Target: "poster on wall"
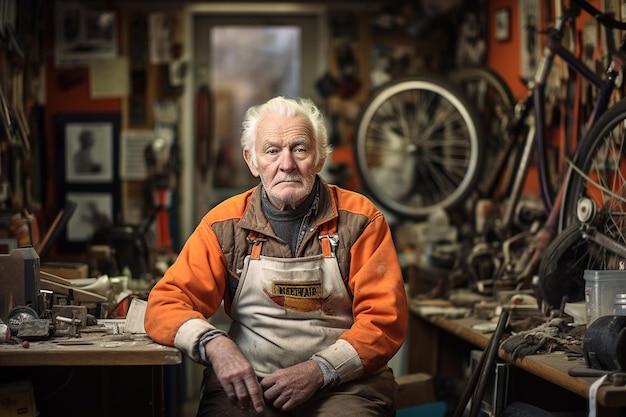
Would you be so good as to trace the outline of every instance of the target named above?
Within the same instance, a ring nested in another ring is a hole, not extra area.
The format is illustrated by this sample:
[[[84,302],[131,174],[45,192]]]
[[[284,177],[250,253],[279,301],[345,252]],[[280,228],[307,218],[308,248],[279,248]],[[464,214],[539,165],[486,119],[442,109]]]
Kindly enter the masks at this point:
[[[526,80],[532,78],[535,70],[537,66],[541,51],[540,46],[539,32],[540,18],[539,16],[540,4],[539,0],[523,0],[519,2],[520,11],[519,9],[521,36],[521,77]]]

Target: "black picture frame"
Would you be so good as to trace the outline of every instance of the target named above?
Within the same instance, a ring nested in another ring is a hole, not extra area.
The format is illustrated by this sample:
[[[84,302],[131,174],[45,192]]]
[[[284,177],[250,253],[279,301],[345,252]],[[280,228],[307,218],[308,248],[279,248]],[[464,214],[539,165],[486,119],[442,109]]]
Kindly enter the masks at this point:
[[[61,252],[84,252],[87,248],[91,237],[98,228],[104,226],[103,219],[106,218],[109,224],[114,224],[120,210],[121,202],[121,182],[119,174],[119,156],[121,115],[117,112],[110,113],[67,113],[57,114],[54,118],[57,165],[56,170],[56,195],[57,207],[61,210],[69,200],[77,204],[76,210],[58,239],[57,250]],[[91,141],[90,149],[80,149],[80,145]],[[90,138],[85,137],[86,133],[90,134]],[[87,157],[90,150],[92,155]]]
[[[508,6],[495,10],[494,29],[494,37],[496,41],[501,42],[505,42],[509,40],[511,35],[511,10]]]

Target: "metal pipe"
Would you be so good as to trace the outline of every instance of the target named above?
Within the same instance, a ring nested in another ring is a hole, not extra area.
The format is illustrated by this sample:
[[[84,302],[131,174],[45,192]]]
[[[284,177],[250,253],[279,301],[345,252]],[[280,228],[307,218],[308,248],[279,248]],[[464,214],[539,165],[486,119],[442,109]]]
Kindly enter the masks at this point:
[[[453,417],[462,417],[465,409],[471,397],[473,396],[470,415],[476,415],[477,409],[471,414],[475,407],[474,404],[480,405],[486,385],[486,379],[483,375],[488,374],[493,365],[493,362],[499,348],[499,341],[504,331],[509,315],[509,309],[502,309],[496,328],[486,348],[483,352],[476,367],[473,371],[469,381],[455,410]],[[480,395],[475,394],[475,390],[477,386],[480,388]]]
[[[482,369],[478,384],[472,400],[469,417],[476,417],[480,408],[485,391],[489,381],[498,352],[500,339],[505,330],[509,315],[509,309],[503,308],[501,313],[495,330],[491,338],[486,351],[482,354],[487,356],[486,357],[485,363]]]

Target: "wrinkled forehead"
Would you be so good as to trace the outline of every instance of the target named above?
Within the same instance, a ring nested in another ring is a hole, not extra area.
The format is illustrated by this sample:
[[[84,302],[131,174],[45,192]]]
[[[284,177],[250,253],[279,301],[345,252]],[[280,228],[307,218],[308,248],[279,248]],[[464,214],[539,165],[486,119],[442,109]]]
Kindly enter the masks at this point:
[[[306,116],[298,115],[268,114],[259,121],[255,141],[258,143],[270,139],[306,139],[310,141],[314,141],[314,132],[312,124]]]

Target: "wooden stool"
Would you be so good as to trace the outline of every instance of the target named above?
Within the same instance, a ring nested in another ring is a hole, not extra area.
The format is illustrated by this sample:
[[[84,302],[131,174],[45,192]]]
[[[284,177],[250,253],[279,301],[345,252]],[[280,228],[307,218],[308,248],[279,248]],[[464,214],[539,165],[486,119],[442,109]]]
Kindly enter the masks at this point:
[[[431,403],[436,401],[435,395],[433,377],[427,373],[411,373],[413,374],[402,375],[395,378],[398,384],[398,390],[397,409],[407,408],[419,405]]]

